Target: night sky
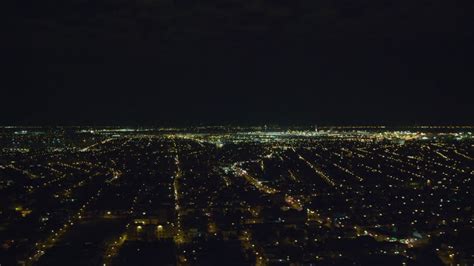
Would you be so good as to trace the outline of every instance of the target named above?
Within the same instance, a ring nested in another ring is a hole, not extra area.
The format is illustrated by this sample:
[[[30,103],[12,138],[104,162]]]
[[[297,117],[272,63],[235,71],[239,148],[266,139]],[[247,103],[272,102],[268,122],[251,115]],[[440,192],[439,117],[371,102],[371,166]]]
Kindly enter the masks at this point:
[[[473,1],[409,0],[163,0],[23,0],[6,0],[2,9],[7,10],[7,30],[2,36],[4,74],[0,100],[0,124],[63,125],[179,125],[212,124],[394,124],[399,125],[422,124],[474,124],[473,92],[474,88],[474,39],[471,25]]]

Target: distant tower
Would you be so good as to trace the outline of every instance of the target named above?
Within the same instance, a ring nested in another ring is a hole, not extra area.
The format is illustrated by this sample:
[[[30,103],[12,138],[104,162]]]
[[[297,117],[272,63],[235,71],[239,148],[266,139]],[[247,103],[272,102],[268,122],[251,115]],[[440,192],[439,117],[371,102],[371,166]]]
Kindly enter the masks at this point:
[[[316,124],[314,127],[314,131],[317,132],[318,132],[318,128]]]

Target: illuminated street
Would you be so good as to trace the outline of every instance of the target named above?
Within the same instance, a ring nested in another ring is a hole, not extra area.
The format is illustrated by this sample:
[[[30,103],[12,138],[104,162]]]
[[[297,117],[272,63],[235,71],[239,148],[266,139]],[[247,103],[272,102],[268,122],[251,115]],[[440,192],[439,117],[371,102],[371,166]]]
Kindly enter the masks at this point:
[[[269,265],[292,264],[420,265],[470,265],[474,262],[472,199],[472,179],[474,175],[474,139],[471,127],[363,128],[321,128],[317,131],[303,128],[240,128],[236,127],[176,128],[30,128],[2,127],[1,131],[0,182],[1,197],[0,222],[0,261],[2,265],[216,265]]]

